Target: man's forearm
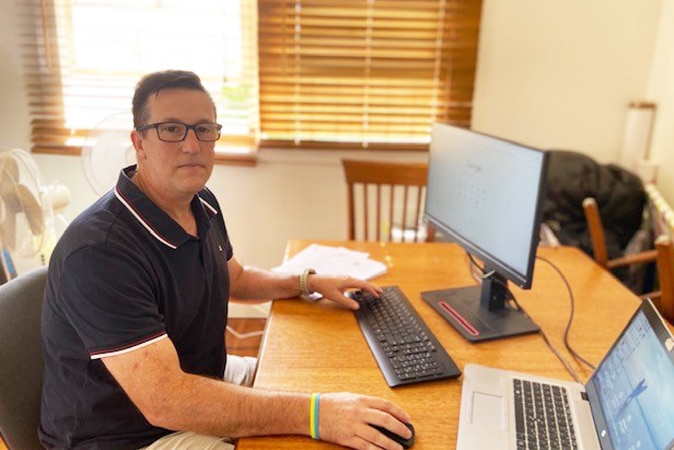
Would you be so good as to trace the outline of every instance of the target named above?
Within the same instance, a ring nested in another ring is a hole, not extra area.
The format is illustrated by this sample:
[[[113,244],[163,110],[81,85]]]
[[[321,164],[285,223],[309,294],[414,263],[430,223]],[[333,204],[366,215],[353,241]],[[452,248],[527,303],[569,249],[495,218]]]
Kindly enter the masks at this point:
[[[154,425],[177,430],[186,430],[209,435],[235,437],[282,434],[309,434],[309,421],[310,395],[306,394],[261,390],[229,384],[223,381],[186,374],[179,386],[167,389],[163,388],[165,395],[158,394],[155,400],[159,400],[153,409],[152,417],[147,417]]]
[[[238,272],[236,276],[232,278],[232,295],[237,298],[242,299],[276,299],[297,297],[300,293],[299,275],[295,275],[281,274],[249,267],[242,267]]]
[[[209,435],[234,437],[264,434],[309,434],[309,413],[310,395],[306,394],[266,391],[232,384],[219,379],[205,377],[182,372],[173,343],[168,339],[163,339],[153,344],[128,353],[107,358],[102,361],[124,389],[131,400],[150,423],[156,426],[174,430],[192,431]]]

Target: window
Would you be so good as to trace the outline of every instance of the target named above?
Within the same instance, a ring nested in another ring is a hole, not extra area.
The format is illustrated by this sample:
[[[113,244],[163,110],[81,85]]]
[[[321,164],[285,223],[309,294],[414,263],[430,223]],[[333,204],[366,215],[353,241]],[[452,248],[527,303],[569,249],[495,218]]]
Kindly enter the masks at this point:
[[[85,137],[107,117],[120,112],[128,113],[135,83],[146,72],[170,68],[186,68],[199,74],[218,105],[218,121],[225,126],[218,146],[220,158],[239,157],[243,162],[254,153],[257,146],[291,148],[427,149],[431,122],[440,121],[461,126],[470,126],[481,7],[481,0],[190,0],[28,0],[23,4],[27,38],[25,71],[30,105],[34,151],[78,154]]]
[[[260,106],[263,145],[284,147],[409,148],[428,149],[431,122],[440,121],[460,126],[470,126],[474,80],[482,0],[259,0]]]
[[[229,157],[249,155],[256,148],[259,124],[258,113],[256,6],[254,0],[114,0],[31,0],[26,7],[31,64],[26,67],[32,124],[34,151],[78,153],[91,129],[112,124],[119,126],[119,120],[108,120],[128,113],[127,127],[131,128],[130,109],[135,83],[146,73],[158,70],[187,68],[197,73],[215,101],[218,113],[218,121],[223,124],[222,137],[217,146],[218,153]]]

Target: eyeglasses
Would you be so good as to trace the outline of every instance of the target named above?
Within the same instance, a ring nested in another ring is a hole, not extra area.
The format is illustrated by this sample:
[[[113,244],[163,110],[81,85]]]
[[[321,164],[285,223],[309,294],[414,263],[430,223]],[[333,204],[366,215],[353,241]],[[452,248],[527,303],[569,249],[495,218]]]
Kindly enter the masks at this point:
[[[208,142],[212,142],[217,141],[220,137],[220,133],[222,125],[215,123],[201,123],[190,125],[178,122],[162,122],[143,126],[135,128],[139,131],[144,131],[152,128],[156,129],[159,140],[166,142],[182,142],[187,136],[188,131],[192,129],[199,141]]]

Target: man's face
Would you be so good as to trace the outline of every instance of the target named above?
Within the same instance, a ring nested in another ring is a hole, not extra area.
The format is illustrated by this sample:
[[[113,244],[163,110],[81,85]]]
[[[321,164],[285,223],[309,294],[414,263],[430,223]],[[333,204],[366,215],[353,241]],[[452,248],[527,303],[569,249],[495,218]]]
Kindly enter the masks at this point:
[[[166,142],[159,140],[156,129],[149,129],[142,133],[134,130],[132,137],[137,153],[138,171],[146,188],[150,189],[153,195],[190,198],[204,187],[213,170],[215,142],[204,142],[197,139],[194,130],[189,130],[185,139],[180,142]],[[215,113],[209,98],[202,92],[196,90],[180,89],[167,89],[149,97],[148,106],[150,112],[148,124],[164,122],[178,122],[190,125],[215,122]]]

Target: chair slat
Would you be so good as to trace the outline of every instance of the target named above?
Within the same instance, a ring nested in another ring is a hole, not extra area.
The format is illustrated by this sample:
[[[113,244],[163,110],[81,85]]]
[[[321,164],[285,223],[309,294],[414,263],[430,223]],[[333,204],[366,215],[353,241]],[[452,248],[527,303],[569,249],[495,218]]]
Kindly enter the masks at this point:
[[[355,240],[361,235],[364,240],[370,240],[371,235],[378,241],[384,240],[391,241],[397,238],[393,234],[394,228],[399,226],[401,231],[401,240],[405,240],[405,231],[410,227],[414,229],[414,241],[418,243],[420,234],[420,221],[423,215],[428,166],[422,162],[412,162],[406,163],[396,162],[356,160],[344,159],[342,162],[347,183],[348,219],[348,239]],[[426,241],[432,241],[435,233],[426,225],[422,225],[426,230]],[[353,195],[356,186],[363,187],[362,197]],[[373,234],[370,229],[371,224],[370,217],[376,228]],[[388,225],[387,233],[383,237],[382,230]],[[356,210],[356,198],[360,204]],[[371,193],[374,198],[369,200]],[[388,224],[382,222],[388,219]]]
[[[656,238],[658,280],[660,285],[661,298],[659,306],[662,314],[670,323],[674,324],[674,245],[669,237],[664,235]]]

